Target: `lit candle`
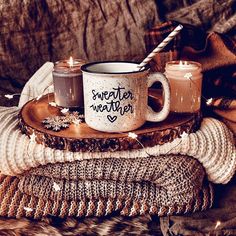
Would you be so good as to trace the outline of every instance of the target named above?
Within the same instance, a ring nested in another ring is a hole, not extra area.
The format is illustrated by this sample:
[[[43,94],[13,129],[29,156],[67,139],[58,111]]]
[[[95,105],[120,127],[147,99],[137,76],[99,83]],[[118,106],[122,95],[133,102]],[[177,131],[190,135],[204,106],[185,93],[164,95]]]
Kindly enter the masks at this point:
[[[54,93],[55,97],[55,101],[58,106],[71,108],[76,107],[82,108],[83,106],[83,91],[82,74],[80,68],[85,62],[82,60],[74,60],[71,56],[69,60],[63,60],[56,62],[54,68],[53,73]]]
[[[165,70],[165,74],[170,83],[171,91],[171,102],[170,109],[172,112],[185,113],[194,113],[200,110],[201,99],[202,81],[202,72],[201,74],[202,69],[201,64],[191,61],[171,61],[166,64]]]

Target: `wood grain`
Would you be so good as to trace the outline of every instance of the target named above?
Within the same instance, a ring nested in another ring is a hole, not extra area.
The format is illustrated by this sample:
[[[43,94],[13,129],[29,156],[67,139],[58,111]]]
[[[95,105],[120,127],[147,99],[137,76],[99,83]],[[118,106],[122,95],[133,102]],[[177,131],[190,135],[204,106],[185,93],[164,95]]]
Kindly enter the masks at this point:
[[[49,147],[61,150],[68,150],[74,152],[78,151],[83,152],[88,151],[92,152],[99,151],[114,151],[136,149],[142,148],[140,141],[144,147],[151,147],[155,145],[173,141],[175,138],[179,137],[184,132],[190,133],[195,131],[199,128],[201,117],[200,113],[194,114],[170,114],[165,121],[156,123],[154,122],[147,122],[141,127],[133,132],[137,134],[139,142],[128,137],[128,133],[108,133],[97,131],[89,127],[84,123],[77,125],[71,124],[69,128],[56,132],[45,129],[41,121],[44,119],[51,116],[62,115],[59,108],[51,106],[48,103],[55,100],[53,94],[49,94],[38,100],[33,100],[27,103],[21,110],[19,117],[20,122],[19,123],[21,131],[29,136],[34,132],[36,136],[36,141],[39,143]]]

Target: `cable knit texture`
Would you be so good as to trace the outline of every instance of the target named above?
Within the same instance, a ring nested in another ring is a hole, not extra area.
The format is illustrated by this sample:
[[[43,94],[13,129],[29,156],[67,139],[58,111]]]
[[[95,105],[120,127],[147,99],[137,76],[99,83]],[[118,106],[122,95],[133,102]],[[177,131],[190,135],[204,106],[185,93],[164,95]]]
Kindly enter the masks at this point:
[[[21,217],[31,217],[37,219],[49,215],[61,217],[74,216],[78,217],[89,216],[100,216],[107,215],[115,211],[120,213],[121,215],[132,216],[146,214],[154,214],[159,216],[176,214],[180,214],[202,210],[205,210],[213,205],[213,192],[212,185],[208,181],[204,181],[202,186],[192,199],[184,204],[169,204],[165,206],[157,204],[154,200],[151,195],[147,198],[137,201],[130,198],[110,198],[86,199],[74,201],[75,200],[53,200],[43,197],[38,198],[32,195],[28,195],[23,193],[18,189],[19,179],[15,177],[0,175],[0,215],[3,216],[20,218]],[[146,199],[150,199],[147,202]]]
[[[115,158],[124,159],[132,159],[144,157],[157,156],[165,154],[180,154],[192,156],[201,162],[205,169],[209,180],[215,183],[226,183],[231,179],[235,172],[236,164],[236,150],[234,145],[233,136],[229,129],[221,122],[212,118],[204,118],[200,128],[196,133],[191,133],[187,137],[176,139],[172,142],[161,145],[157,145],[153,147],[136,150],[113,152],[96,153],[76,152],[75,153],[67,151],[55,150],[33,142],[18,129],[18,121],[17,117],[19,112],[18,108],[12,108],[0,107],[0,170],[3,174],[10,175],[18,175],[32,168],[50,163],[67,162],[72,162],[77,160]]]

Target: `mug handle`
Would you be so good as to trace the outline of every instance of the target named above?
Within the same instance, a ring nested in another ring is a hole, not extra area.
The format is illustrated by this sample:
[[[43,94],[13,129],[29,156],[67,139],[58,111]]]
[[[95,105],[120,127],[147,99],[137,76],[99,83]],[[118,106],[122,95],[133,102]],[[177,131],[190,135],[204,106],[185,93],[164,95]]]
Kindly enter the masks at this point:
[[[148,88],[152,86],[155,82],[160,82],[164,91],[164,104],[162,110],[158,112],[154,112],[150,106],[149,105],[147,109],[146,120],[149,121],[156,122],[163,121],[168,115],[170,111],[170,87],[169,83],[167,79],[164,74],[157,72],[153,72],[155,73],[151,73],[148,77]]]

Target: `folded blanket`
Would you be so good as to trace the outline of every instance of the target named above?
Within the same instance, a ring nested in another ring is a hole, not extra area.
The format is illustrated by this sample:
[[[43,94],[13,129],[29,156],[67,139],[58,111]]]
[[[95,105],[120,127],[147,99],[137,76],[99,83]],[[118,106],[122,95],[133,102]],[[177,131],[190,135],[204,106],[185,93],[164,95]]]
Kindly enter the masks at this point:
[[[0,215],[10,217],[32,217],[37,219],[49,215],[61,217],[72,216],[80,217],[85,216],[92,216],[90,215],[98,216],[110,214],[112,212],[119,211],[121,215],[133,216],[140,214],[153,214],[161,216],[175,213],[177,214],[200,210],[204,210],[212,206],[213,198],[213,189],[211,184],[205,181],[198,195],[187,204],[178,206],[178,205],[167,207],[160,207],[157,205],[149,205],[145,202],[137,202],[130,199],[95,199],[76,201],[70,201],[60,200],[54,201],[44,198],[39,198],[22,193],[18,188],[19,179],[15,177],[0,175]]]
[[[49,164],[27,171],[27,175],[34,175],[43,176],[55,179],[75,180],[108,180],[126,182],[134,182],[148,181],[161,186],[167,186],[171,189],[170,183],[176,179],[175,173],[178,173],[178,181],[182,184],[189,182],[194,185],[200,187],[202,182],[203,168],[196,160],[188,156],[174,155],[169,155],[163,156],[164,155],[156,157],[144,157],[129,159],[108,158],[102,159],[91,159],[72,162]],[[195,178],[198,174],[199,178]]]
[[[108,198],[131,198],[134,200],[145,199],[145,201],[154,201],[159,205],[178,204],[189,201],[198,193],[202,186],[203,179],[205,175],[202,165],[196,160],[187,156],[169,155],[171,156],[161,156],[157,158],[137,158],[132,160],[108,159],[103,159],[87,160],[68,163],[50,164],[31,171],[26,175],[20,177],[19,189],[23,192],[38,197],[44,197],[53,200],[74,200]],[[58,192],[53,187],[55,182],[57,184]]]
[[[172,142],[161,145],[157,145],[153,147],[136,150],[111,152],[73,152],[57,150],[46,147],[31,140],[18,129],[18,108],[12,108],[0,107],[0,170],[2,174],[11,175],[16,175],[21,174],[33,168],[50,163],[67,162],[72,162],[77,160],[94,159],[117,158],[121,160],[139,158],[147,158],[151,156],[155,156],[157,157],[163,154],[179,154],[192,156],[201,162],[205,169],[209,180],[215,183],[226,183],[231,179],[235,172],[236,160],[236,150],[233,141],[232,133],[229,130],[222,122],[212,118],[207,118],[203,119],[200,129],[196,133],[192,133],[185,137],[176,139]]]
[[[24,216],[38,218],[49,214],[60,217],[71,216],[86,216],[93,215],[97,216],[106,215],[115,211],[119,212],[123,215],[132,216],[146,213],[160,215],[158,216],[184,213],[201,210],[211,207],[213,200],[213,191],[212,187],[205,178],[205,173],[201,164],[197,160],[186,156],[171,155],[158,159],[149,158],[141,160],[135,160],[133,165],[128,161],[127,166],[123,166],[119,160],[112,160],[108,159],[102,160],[89,160],[66,163],[52,164],[39,168],[33,169],[26,175],[15,177],[7,177],[0,174],[0,216],[19,217]]]

